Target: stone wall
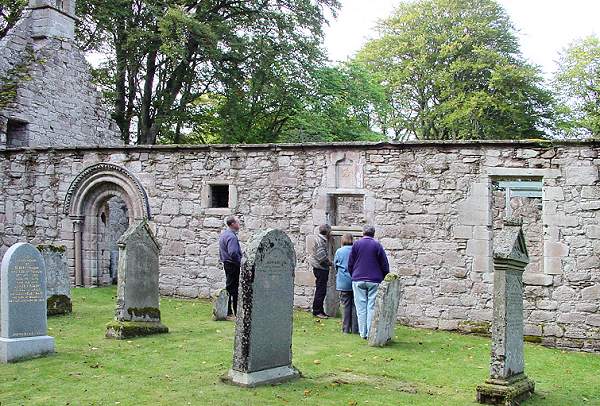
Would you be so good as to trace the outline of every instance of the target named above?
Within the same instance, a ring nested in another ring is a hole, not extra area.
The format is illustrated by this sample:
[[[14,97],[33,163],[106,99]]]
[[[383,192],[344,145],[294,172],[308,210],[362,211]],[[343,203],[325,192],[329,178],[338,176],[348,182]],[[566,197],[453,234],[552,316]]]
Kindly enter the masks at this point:
[[[449,330],[486,331],[492,318],[492,274],[491,253],[494,220],[503,209],[495,203],[493,183],[497,180],[540,179],[543,185],[541,202],[514,201],[516,210],[526,218],[529,244],[539,264],[525,273],[525,334],[539,337],[547,345],[600,350],[600,193],[598,173],[600,143],[568,143],[486,142],[476,143],[335,144],[319,145],[237,146],[83,148],[75,149],[25,149],[0,152],[0,225],[1,253],[17,241],[66,246],[70,269],[75,269],[75,230],[82,229],[84,245],[92,226],[91,209],[70,218],[64,199],[73,192],[71,184],[84,169],[104,161],[106,173],[96,192],[90,191],[89,196],[120,196],[127,203],[129,216],[145,216],[144,200],[148,203],[152,225],[163,248],[160,259],[160,286],[162,294],[189,297],[206,297],[224,285],[224,276],[218,262],[217,241],[225,215],[236,213],[242,221],[242,243],[255,231],[271,227],[283,229],[294,243],[298,257],[295,305],[308,308],[314,289],[313,277],[305,260],[306,240],[319,224],[335,217],[337,221],[353,224],[335,224],[334,233],[356,227],[356,207],[362,207],[364,219],[373,223],[390,259],[391,267],[402,276],[403,291],[398,320],[408,325]],[[210,189],[213,184],[229,185],[229,208],[210,207]],[[117,172],[145,190],[111,185],[110,170],[126,168]],[[94,261],[84,247],[83,267]],[[350,215],[331,213],[345,207]],[[131,197],[119,195],[119,190],[130,190]],[[82,196],[81,207],[85,210],[87,196]]]
[[[51,8],[26,10],[23,18],[0,42],[0,149],[23,146],[100,145],[122,145],[117,127],[102,103],[100,94],[92,83],[90,69],[81,51],[76,48],[72,38],[57,36],[66,29],[57,30],[56,26],[63,26],[66,16]],[[54,25],[52,16],[61,21]],[[48,29],[44,32],[44,24],[51,24]]]

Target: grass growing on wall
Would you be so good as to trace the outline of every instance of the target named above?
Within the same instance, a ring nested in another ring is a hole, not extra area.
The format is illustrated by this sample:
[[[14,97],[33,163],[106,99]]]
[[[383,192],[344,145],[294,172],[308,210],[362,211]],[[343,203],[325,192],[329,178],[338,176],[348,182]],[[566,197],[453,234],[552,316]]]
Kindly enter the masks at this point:
[[[474,404],[475,386],[487,379],[489,358],[489,338],[397,327],[395,343],[385,348],[370,348],[357,336],[341,335],[339,319],[316,322],[309,313],[296,312],[293,344],[295,365],[305,377],[292,383],[253,389],[243,389],[221,383],[219,378],[231,367],[234,323],[211,321],[212,311],[208,301],[162,300],[161,311],[164,324],[170,328],[170,334],[120,341],[103,339],[106,324],[113,317],[115,289],[110,288],[96,289],[74,289],[73,294],[73,314],[49,319],[50,334],[56,338],[57,353],[50,357],[0,366],[0,405],[138,405],[142,404],[193,405],[453,405]],[[526,344],[526,372],[536,383],[536,394],[526,405],[600,405],[600,354],[571,353]]]

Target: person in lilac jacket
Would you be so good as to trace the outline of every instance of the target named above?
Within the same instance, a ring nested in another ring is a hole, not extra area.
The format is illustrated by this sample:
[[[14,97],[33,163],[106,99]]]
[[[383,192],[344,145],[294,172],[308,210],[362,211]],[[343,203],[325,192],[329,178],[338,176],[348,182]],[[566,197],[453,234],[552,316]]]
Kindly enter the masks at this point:
[[[368,225],[363,228],[363,238],[353,244],[348,263],[348,270],[352,278],[352,285],[358,320],[359,334],[363,339],[367,339],[370,327],[378,286],[389,272],[389,263],[383,247],[379,242],[374,239],[375,227]]]

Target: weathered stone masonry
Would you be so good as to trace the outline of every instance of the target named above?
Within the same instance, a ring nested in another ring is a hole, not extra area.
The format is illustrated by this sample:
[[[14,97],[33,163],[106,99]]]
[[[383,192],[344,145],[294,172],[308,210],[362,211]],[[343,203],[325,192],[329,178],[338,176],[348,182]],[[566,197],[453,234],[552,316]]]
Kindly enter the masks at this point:
[[[98,258],[98,229],[102,203],[116,196],[126,204],[129,220],[148,217],[162,246],[160,284],[162,294],[189,297],[206,297],[224,285],[224,275],[218,263],[217,240],[226,214],[237,213],[242,220],[242,242],[257,229],[280,228],[291,237],[298,255],[295,305],[307,308],[313,293],[313,279],[304,258],[306,243],[318,224],[329,220],[337,234],[347,231],[357,232],[358,221],[372,222],[390,258],[392,268],[402,275],[403,292],[398,319],[409,325],[438,329],[487,330],[492,316],[492,275],[491,252],[494,220],[499,217],[497,181],[540,180],[543,186],[541,199],[516,199],[513,214],[522,213],[538,249],[531,252],[533,266],[525,274],[525,335],[541,337],[545,344],[592,350],[600,350],[600,194],[598,171],[600,144],[591,142],[541,144],[526,142],[487,142],[479,143],[441,143],[232,146],[21,149],[0,151],[0,223],[1,253],[17,241],[66,246],[73,279],[87,285],[107,280],[99,277],[109,272]],[[227,207],[214,207],[215,185],[228,185]]]
[[[29,7],[20,21],[0,42],[0,148],[25,146],[80,145],[121,145],[118,129],[102,102],[100,94],[92,83],[90,69],[81,50],[77,49],[74,40],[75,0],[65,0],[61,2],[63,9],[59,9],[55,0],[30,0]]]

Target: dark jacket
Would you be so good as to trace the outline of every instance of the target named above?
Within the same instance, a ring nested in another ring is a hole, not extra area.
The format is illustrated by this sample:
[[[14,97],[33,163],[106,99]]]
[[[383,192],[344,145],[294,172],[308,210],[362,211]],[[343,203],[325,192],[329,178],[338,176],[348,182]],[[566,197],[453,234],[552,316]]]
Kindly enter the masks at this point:
[[[239,265],[241,264],[242,256],[241,248],[238,239],[237,234],[230,229],[226,229],[221,235],[219,239],[219,247],[220,259],[223,263],[227,262]]]
[[[352,277],[352,281],[364,281],[376,283],[381,283],[385,277],[389,272],[389,265],[387,257],[381,244],[373,238],[365,236],[353,244],[348,263],[348,271]]]

